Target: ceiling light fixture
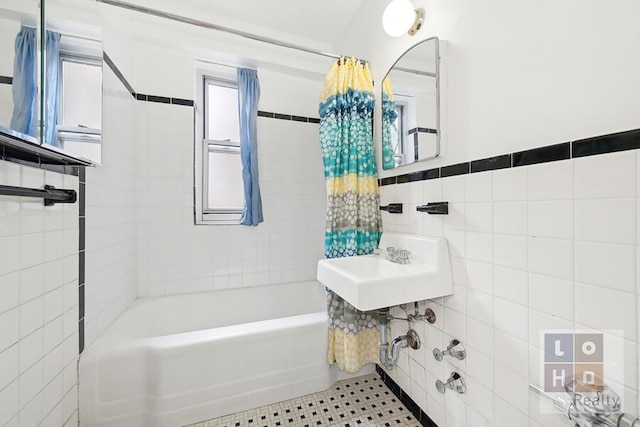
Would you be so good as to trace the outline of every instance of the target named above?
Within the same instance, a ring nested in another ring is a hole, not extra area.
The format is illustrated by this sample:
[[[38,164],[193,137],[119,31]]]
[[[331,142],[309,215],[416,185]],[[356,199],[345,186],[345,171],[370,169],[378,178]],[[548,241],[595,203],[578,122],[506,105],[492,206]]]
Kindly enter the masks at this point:
[[[420,28],[424,20],[424,8],[415,9],[409,0],[392,0],[385,9],[382,19],[383,28],[388,35],[394,37],[399,37],[405,34],[414,35]]]

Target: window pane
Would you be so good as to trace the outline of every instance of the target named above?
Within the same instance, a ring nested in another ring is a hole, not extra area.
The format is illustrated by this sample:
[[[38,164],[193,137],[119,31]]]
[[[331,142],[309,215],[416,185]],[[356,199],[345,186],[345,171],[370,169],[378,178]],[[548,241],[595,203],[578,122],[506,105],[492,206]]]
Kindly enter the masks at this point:
[[[97,129],[101,129],[102,70],[101,66],[79,63],[71,61],[62,61],[62,126],[82,126]]]
[[[242,167],[239,152],[224,152],[210,151],[208,154],[208,164],[209,168],[208,181],[208,209],[231,209],[242,210],[244,207],[244,190],[242,176]]]
[[[207,130],[207,139],[214,140],[223,141],[227,140],[236,142],[240,141],[239,131],[238,110],[238,99],[237,88],[226,87],[208,83],[207,86],[207,106],[206,110]]]

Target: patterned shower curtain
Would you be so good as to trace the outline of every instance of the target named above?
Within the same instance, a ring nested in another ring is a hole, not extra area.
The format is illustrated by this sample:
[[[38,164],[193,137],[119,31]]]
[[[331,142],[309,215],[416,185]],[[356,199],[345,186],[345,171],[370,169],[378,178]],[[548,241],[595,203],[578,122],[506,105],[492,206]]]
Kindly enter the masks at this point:
[[[392,169],[396,167],[395,155],[397,146],[400,142],[397,128],[395,122],[398,115],[395,106],[394,98],[391,80],[388,77],[383,80],[382,89],[382,119],[383,169]]]
[[[368,254],[377,248],[381,233],[381,220],[379,208],[379,193],[372,133],[372,121],[374,105],[373,83],[368,65],[353,58],[341,58],[331,67],[323,86],[319,111],[321,120],[319,128],[327,195],[327,213],[325,237],[325,258],[332,258]],[[329,290],[328,297],[329,331],[328,363],[350,372],[358,371],[364,364],[378,361],[379,332],[376,312],[360,312]]]

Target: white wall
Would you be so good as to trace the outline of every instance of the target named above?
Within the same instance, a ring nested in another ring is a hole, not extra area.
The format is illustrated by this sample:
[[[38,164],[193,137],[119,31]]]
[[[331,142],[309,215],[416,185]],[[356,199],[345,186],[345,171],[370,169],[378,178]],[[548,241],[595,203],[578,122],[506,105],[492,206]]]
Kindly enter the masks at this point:
[[[78,297],[78,204],[59,204],[46,208],[41,199],[0,196],[0,424],[8,426],[73,426],[77,425]],[[79,190],[78,177],[59,174],[0,160],[0,184],[41,188],[46,184],[61,188]]]
[[[558,2],[548,0],[526,4],[504,0],[478,2],[471,0],[413,0],[414,7],[423,7],[426,12],[425,24],[415,37],[405,36],[396,39],[386,36],[380,23],[386,0],[364,2],[356,19],[334,49],[369,59],[376,81],[380,81],[395,59],[414,43],[436,35],[443,41],[442,64],[443,81],[442,96],[443,155],[441,160],[407,169],[414,170],[469,160],[638,127],[636,100],[640,97],[640,87],[637,83],[640,57],[636,54],[640,31],[634,20],[640,12],[640,3],[631,1],[617,0],[605,3],[574,0]],[[380,176],[388,176],[394,173],[384,172]]]
[[[443,236],[449,241],[454,273],[454,295],[426,303],[436,310],[439,321],[433,326],[424,323],[416,326],[426,345],[423,350],[404,353],[392,376],[439,426],[563,426],[572,424],[558,415],[540,414],[539,400],[527,390],[529,383],[540,383],[540,332],[546,329],[606,331],[605,352],[618,363],[605,368],[608,382],[622,394],[626,411],[638,413],[638,288],[638,152],[631,151],[414,183],[385,186],[381,188],[381,203],[402,202],[409,206],[402,215],[383,214],[384,230]],[[428,21],[415,40],[408,36],[392,40],[384,35],[379,21],[387,1],[379,0],[363,5],[360,18],[340,40],[341,49],[369,59],[377,81],[395,58],[415,41],[435,35],[447,42],[443,51],[443,158],[380,174],[388,176],[640,127],[635,101],[640,95],[638,80],[640,30],[632,21],[640,10],[639,3],[624,1],[602,3],[573,1],[524,3],[494,0],[490,2],[413,0],[416,7],[425,7]],[[435,347],[444,348],[453,336],[464,343],[469,354],[464,362],[445,361],[437,364],[430,351]],[[467,381],[467,393],[461,396],[449,391],[443,398],[434,387],[436,379],[445,380],[455,368]],[[416,205],[439,200],[450,202],[450,215],[440,218],[414,212]],[[406,322],[394,323],[394,334],[405,333]]]
[[[182,293],[314,279],[317,260],[323,255],[324,217],[325,212],[324,181],[317,125],[261,117],[257,120],[261,185],[265,222],[256,227],[194,225],[193,206],[193,165],[194,147],[193,108],[149,102],[137,102],[135,126],[137,223],[138,236],[138,296]],[[145,66],[135,67],[141,93],[194,99],[195,63],[187,53],[169,49],[138,44],[135,59]],[[259,110],[304,116],[317,117],[317,102],[321,81],[292,76],[268,69],[258,68],[261,88]]]
[[[135,241],[136,235],[135,213],[136,199],[133,175],[136,166],[134,160],[134,99],[110,69],[106,65],[103,69],[103,127],[102,166],[86,169],[86,256],[85,293],[86,303],[85,322],[85,346],[89,345],[135,300],[137,271]]]

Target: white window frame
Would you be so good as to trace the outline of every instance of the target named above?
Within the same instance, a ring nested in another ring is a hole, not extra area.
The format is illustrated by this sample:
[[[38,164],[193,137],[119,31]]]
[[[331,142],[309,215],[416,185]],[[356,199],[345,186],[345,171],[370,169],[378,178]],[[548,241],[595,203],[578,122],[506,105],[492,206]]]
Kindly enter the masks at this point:
[[[58,103],[58,114],[56,126],[56,146],[64,146],[63,141],[67,140],[88,143],[96,143],[100,144],[102,139],[102,129],[74,126],[64,126],[60,124],[63,116],[63,102],[64,90],[62,82],[63,70],[64,61],[100,67],[102,66],[102,59],[99,57],[70,51],[66,49],[60,51],[58,69],[59,74]]]
[[[196,110],[196,119],[194,171],[195,179],[194,191],[195,207],[194,211],[196,224],[221,225],[240,225],[244,206],[238,209],[208,209],[208,166],[209,152],[213,151],[226,152],[236,152],[240,156],[240,141],[228,141],[211,140],[206,138],[207,132],[207,84],[214,84],[229,87],[237,88],[237,73],[236,68],[219,66],[203,65],[197,68],[197,76],[196,89],[197,93]]]

